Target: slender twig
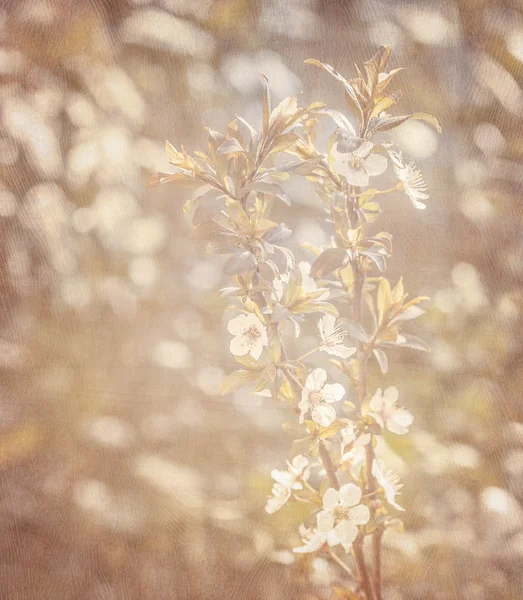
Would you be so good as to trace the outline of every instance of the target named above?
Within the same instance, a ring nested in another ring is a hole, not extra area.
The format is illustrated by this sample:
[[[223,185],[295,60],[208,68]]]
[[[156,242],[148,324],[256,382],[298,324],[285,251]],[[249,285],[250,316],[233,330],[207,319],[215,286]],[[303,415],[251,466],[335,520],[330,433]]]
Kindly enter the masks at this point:
[[[363,535],[359,534],[353,544],[353,548],[355,555],[358,574],[365,592],[367,600],[373,600],[374,596],[372,588],[365,563],[363,551]]]
[[[351,569],[333,550],[329,549],[328,553],[331,558],[345,571],[354,579],[356,579]]]
[[[358,366],[358,382],[357,389],[359,405],[362,406],[367,396],[367,369],[368,355],[363,342],[357,340],[356,344],[357,350],[356,358]],[[362,310],[363,289],[365,281],[365,272],[360,268],[359,259],[353,263],[354,285],[353,312],[355,321],[362,325]],[[375,600],[381,600],[381,547],[382,529],[378,527],[373,536],[373,551],[374,573],[373,584]],[[374,451],[371,437],[369,442],[366,446],[366,462],[367,494],[374,494],[378,488],[376,480],[372,472],[372,467],[374,460]],[[375,519],[376,511],[371,502],[371,516]]]
[[[297,357],[296,362],[300,362],[301,361],[305,358],[313,354],[319,350],[319,347],[317,347],[307,352],[298,358]]]
[[[329,452],[322,439],[319,442],[319,454],[328,477],[330,485],[338,491],[340,487],[336,473],[336,469],[333,462]]]

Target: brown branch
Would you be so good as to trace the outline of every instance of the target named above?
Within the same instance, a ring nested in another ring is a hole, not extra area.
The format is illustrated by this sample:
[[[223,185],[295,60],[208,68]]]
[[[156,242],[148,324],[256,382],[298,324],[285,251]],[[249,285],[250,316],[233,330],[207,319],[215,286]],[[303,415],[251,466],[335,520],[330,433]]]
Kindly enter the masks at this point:
[[[330,454],[322,439],[319,443],[319,452],[322,462],[327,474],[330,485],[338,491],[340,487],[339,482],[336,474],[336,470],[331,458]]]
[[[362,534],[359,534],[353,545],[355,555],[358,574],[366,595],[367,600],[373,600],[374,596],[372,588],[365,563],[363,551],[363,542],[364,538]]]

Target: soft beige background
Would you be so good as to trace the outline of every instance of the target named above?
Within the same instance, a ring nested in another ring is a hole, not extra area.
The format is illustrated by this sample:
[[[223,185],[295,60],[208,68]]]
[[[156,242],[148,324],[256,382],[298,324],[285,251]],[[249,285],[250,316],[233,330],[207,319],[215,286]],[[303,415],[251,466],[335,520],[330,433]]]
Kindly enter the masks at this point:
[[[203,124],[222,130],[236,112],[258,125],[262,89],[257,70],[268,74],[275,99],[304,91],[303,102],[317,98],[344,110],[342,92],[325,74],[302,63],[311,56],[329,63],[348,76],[384,42],[393,45],[392,66],[407,67],[398,79],[405,95],[402,111],[421,110],[437,115],[445,131],[440,137],[422,123],[404,124],[395,135],[408,157],[418,161],[431,190],[427,211],[416,211],[399,195],[384,201],[383,227],[395,234],[395,252],[389,273],[392,280],[403,274],[408,291],[433,297],[433,308],[416,328],[434,346],[432,355],[396,354],[386,381],[373,372],[372,384],[396,384],[417,420],[412,435],[395,445],[405,483],[406,533],[386,537],[386,595],[388,600],[492,600],[522,598],[523,511],[522,208],[523,23],[519,0],[382,1],[284,0],[5,0],[0,3],[0,250],[2,310],[0,320],[0,598],[4,600],[312,599],[329,597],[330,583],[344,577],[319,557],[310,565],[287,566],[291,533],[301,519],[295,508],[269,518],[262,510],[272,468],[282,465],[292,440],[280,431],[281,413],[269,403],[247,393],[219,397],[220,381],[233,365],[224,328],[220,260],[204,256],[181,209],[188,195],[173,188],[144,189],[151,172],[166,168],[163,139],[192,150],[204,145]],[[296,204],[277,215],[294,227],[293,248],[302,259],[299,243],[324,241],[319,205],[306,186],[297,181],[288,188]]]

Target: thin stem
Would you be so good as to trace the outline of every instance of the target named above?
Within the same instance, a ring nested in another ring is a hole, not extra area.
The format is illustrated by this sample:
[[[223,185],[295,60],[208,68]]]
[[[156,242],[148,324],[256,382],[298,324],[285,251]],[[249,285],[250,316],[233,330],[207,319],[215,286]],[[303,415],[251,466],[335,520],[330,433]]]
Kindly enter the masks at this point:
[[[368,355],[363,342],[358,340],[356,344],[357,350],[356,358],[358,366],[358,384],[357,389],[359,405],[362,406],[367,396],[367,369]],[[362,326],[362,307],[363,289],[365,281],[365,272],[360,268],[359,259],[353,263],[354,282],[354,295],[353,304],[354,320]],[[381,546],[382,530],[379,526],[373,536],[373,547],[374,579],[373,584],[375,600],[381,600]],[[365,446],[366,454],[366,465],[367,487],[366,493],[372,495],[377,491],[377,483],[372,471],[372,467],[374,460],[374,451],[371,437],[369,443]],[[374,519],[376,515],[376,508],[371,504],[371,515]],[[362,554],[362,564],[364,567],[364,560]]]
[[[365,563],[363,551],[363,535],[359,534],[353,545],[358,573],[361,582],[365,591],[366,596],[367,600],[373,600],[374,598],[372,588]]]
[[[330,485],[337,490],[339,490],[340,486],[336,473],[336,469],[333,462],[329,452],[322,439],[319,443],[319,453],[323,464],[327,474]]]
[[[329,549],[328,553],[331,558],[345,571],[354,579],[356,579],[352,571],[348,565],[341,559],[338,556],[335,552],[330,549]]]
[[[298,358],[297,357],[296,362],[300,362],[301,361],[305,358],[313,354],[319,350],[319,347],[317,347],[307,352]]]

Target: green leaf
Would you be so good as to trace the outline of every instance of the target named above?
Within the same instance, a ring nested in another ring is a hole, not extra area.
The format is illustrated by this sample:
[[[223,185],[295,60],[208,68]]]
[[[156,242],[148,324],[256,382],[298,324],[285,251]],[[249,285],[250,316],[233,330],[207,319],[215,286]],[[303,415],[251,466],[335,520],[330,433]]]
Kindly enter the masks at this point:
[[[318,437],[322,439],[326,439],[335,436],[339,431],[347,426],[347,423],[339,420],[335,420],[331,425],[325,428],[321,427]]]
[[[426,122],[431,125],[441,134],[442,129],[435,117],[426,113],[415,113],[408,115],[389,117],[383,119],[379,119],[370,129],[368,136],[369,137],[373,134],[380,131],[386,131],[395,128],[409,120],[421,120]]]
[[[388,371],[388,359],[384,351],[378,348],[374,348],[373,353],[379,365],[382,374],[386,374]]]
[[[234,371],[226,377],[221,386],[221,394],[225,395],[253,383],[259,378],[259,371],[244,370],[242,369]]]
[[[404,335],[406,341],[398,347],[405,347],[417,350],[426,352],[430,352],[431,350],[430,346],[424,341],[416,336],[410,335]]]
[[[233,255],[225,264],[222,271],[226,274],[231,275],[243,273],[256,266],[257,261],[254,255],[250,251],[246,251]]]
[[[230,138],[220,145],[217,150],[217,154],[227,154],[237,152],[245,153],[244,149],[236,138]]]
[[[379,324],[383,323],[385,314],[387,313],[392,306],[393,303],[391,287],[389,281],[385,278],[381,276],[377,296],[377,304],[379,320]]]
[[[307,59],[304,63],[315,66],[324,70],[342,84],[355,109],[359,121],[362,122],[364,119],[363,111],[360,103],[350,82],[345,78],[331,66],[316,59]]]
[[[370,341],[370,337],[361,324],[354,321],[350,319],[343,319],[343,323],[346,330],[349,336],[355,339],[366,343]]]
[[[314,278],[321,278],[331,273],[335,270],[344,267],[349,261],[349,257],[346,251],[341,248],[328,248],[321,253],[316,259],[312,265],[310,275]]]
[[[307,437],[296,440],[292,443],[291,452],[291,459],[300,454],[307,454],[311,452],[318,444],[318,440],[311,437]]]

